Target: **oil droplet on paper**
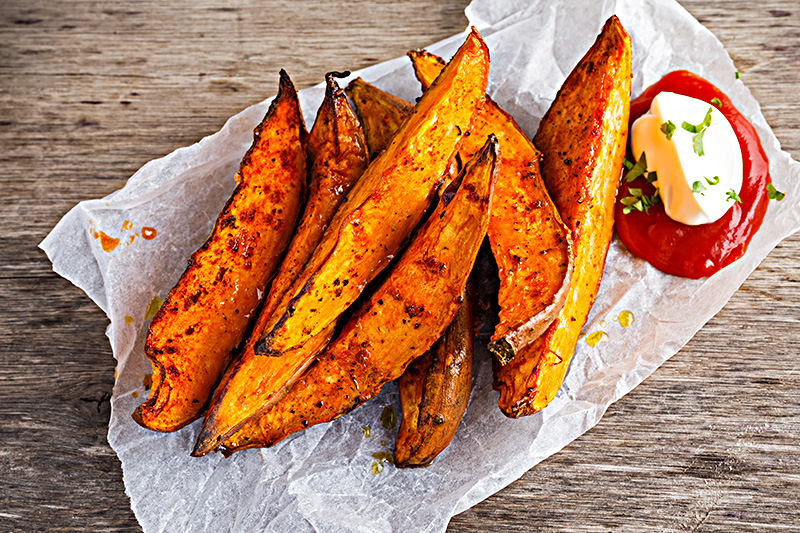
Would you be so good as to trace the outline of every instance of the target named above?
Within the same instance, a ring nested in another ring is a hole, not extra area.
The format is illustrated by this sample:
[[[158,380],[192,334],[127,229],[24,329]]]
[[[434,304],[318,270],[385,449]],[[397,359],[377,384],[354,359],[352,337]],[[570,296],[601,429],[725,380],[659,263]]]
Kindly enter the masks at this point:
[[[133,226],[132,222],[125,220],[122,224],[121,232],[123,232],[127,230],[130,230]]]
[[[132,317],[129,315],[125,315],[124,319],[125,323],[130,325],[133,324],[133,317]]]
[[[631,311],[625,310],[620,313],[619,318],[620,325],[623,327],[629,327],[634,321],[634,316]]]
[[[589,346],[594,347],[600,344],[608,339],[608,335],[602,331],[597,331],[590,334],[586,337],[586,342]]]
[[[120,238],[113,238],[109,236],[102,231],[99,232],[99,237],[102,249],[106,252],[110,252],[114,250],[120,242]]]
[[[381,417],[382,425],[387,429],[392,429],[396,426],[397,422],[397,416],[395,411],[392,406],[388,405],[383,410]]]
[[[150,389],[152,385],[152,374],[147,374],[143,376],[142,380],[143,386],[146,390],[150,390]]]
[[[391,464],[394,464],[394,458],[391,452],[384,451],[380,451],[372,454],[373,458],[379,461]]]
[[[605,320],[601,320],[600,325],[601,327],[605,327],[607,326],[607,322]]]
[[[132,393],[132,397],[137,398],[139,395],[139,393],[135,391]]]
[[[148,320],[154,317],[157,312],[163,303],[160,297],[154,296],[149,303],[145,313],[145,320]]]
[[[155,238],[157,234],[157,232],[155,228],[149,227],[142,227],[141,232],[142,237],[146,240],[151,240]]]
[[[376,475],[383,472],[385,463],[394,464],[394,458],[391,452],[384,451],[380,451],[372,454],[372,457],[377,460],[373,462],[371,466],[371,471],[372,475]]]
[[[364,426],[363,428],[362,426],[362,430],[364,438],[368,438],[371,437],[371,431],[369,427]]]

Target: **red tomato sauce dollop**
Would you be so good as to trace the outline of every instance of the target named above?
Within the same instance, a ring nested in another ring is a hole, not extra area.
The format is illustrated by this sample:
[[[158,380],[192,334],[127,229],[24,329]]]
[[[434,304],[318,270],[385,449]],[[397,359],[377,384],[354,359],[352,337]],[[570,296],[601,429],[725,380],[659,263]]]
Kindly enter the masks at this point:
[[[634,210],[625,215],[620,199],[630,195],[628,188],[640,188],[644,194],[655,195],[655,188],[641,176],[630,182],[621,184],[615,209],[615,226],[620,239],[633,254],[646,260],[661,271],[678,276],[695,279],[711,275],[740,258],[745,252],[750,241],[762,223],[768,205],[767,186],[770,182],[769,164],[754,127],[733,105],[724,93],[707,81],[687,71],[676,71],[668,74],[631,102],[630,124],[649,111],[652,100],[658,93],[666,91],[689,96],[710,103],[715,96],[722,104],[717,106],[731,124],[740,144],[743,160],[743,185],[739,195],[741,202],[735,202],[722,218],[715,222],[691,227],[667,217],[662,203],[654,204],[647,213]]]

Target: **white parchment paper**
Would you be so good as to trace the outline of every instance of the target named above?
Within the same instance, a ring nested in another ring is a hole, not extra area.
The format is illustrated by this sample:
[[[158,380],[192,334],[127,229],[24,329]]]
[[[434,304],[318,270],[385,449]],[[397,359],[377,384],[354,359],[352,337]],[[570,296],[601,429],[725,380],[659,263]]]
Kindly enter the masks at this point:
[[[781,202],[771,201],[765,221],[744,258],[709,279],[694,281],[664,275],[628,253],[618,241],[612,242],[602,286],[585,332],[606,331],[609,340],[593,348],[580,341],[562,389],[544,412],[519,420],[507,420],[496,407],[497,395],[491,389],[491,367],[485,350],[477,353],[475,387],[468,411],[452,445],[428,469],[398,470],[388,465],[378,476],[370,472],[374,452],[392,450],[395,433],[380,426],[380,412],[387,403],[397,405],[396,389],[390,384],[378,398],[334,423],[313,427],[269,449],[243,451],[226,460],[220,454],[194,460],[188,455],[199,429],[199,422],[170,435],[142,430],[129,415],[147,395],[142,378],[152,371],[142,351],[146,307],[154,296],[164,297],[184,269],[187,256],[203,242],[233,186],[233,175],[252,138],[252,130],[267,111],[267,100],[232,117],[218,133],[143,166],[122,189],[102,199],[82,202],[68,213],[41,244],[58,273],[82,288],[112,320],[107,332],[118,364],[108,439],[122,461],[125,485],[134,512],[145,531],[444,531],[451,516],[466,509],[505,486],[596,424],[610,404],[631,390],[684,345],[705,322],[717,312],[764,257],[782,239],[800,228],[800,166],[782,150],[745,85],[735,78],[735,67],[718,40],[675,2],[667,0],[474,0],[465,13],[486,39],[493,57],[489,92],[531,135],[567,74],[591,45],[607,17],[616,12],[633,39],[634,95],[666,73],[679,68],[691,70],[719,86],[754,124],[770,159],[773,182],[787,197]],[[354,73],[402,97],[412,99],[420,93],[407,59],[400,58]],[[309,126],[323,95],[321,86],[301,91],[301,103]],[[464,37],[460,34],[428,48],[449,58]],[[121,241],[110,253],[101,247],[100,231]],[[614,319],[624,310],[632,311],[636,321],[625,329]],[[156,238],[144,239],[143,228],[155,228]],[[364,437],[362,427],[370,428],[372,437]]]

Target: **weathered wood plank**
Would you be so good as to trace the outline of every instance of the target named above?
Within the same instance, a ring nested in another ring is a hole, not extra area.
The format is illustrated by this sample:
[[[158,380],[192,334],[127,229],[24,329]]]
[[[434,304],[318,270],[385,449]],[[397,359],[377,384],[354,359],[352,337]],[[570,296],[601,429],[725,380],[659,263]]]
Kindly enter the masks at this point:
[[[78,201],[111,193],[144,163],[216,131],[229,116],[275,92],[278,68],[287,68],[299,88],[316,84],[327,70],[364,67],[453,34],[464,27],[463,0],[413,0],[306,3],[240,1],[228,4],[208,0],[123,4],[8,0],[0,4],[0,311],[0,527],[11,531],[139,530],[124,493],[119,462],[107,444],[108,399],[113,383],[114,363],[104,331],[108,321],[79,290],[50,272],[50,264],[35,246],[64,213]],[[453,519],[449,530],[688,531],[800,529],[796,495],[800,490],[799,319],[800,239],[794,236],[781,244],[695,339],[645,383],[613,407],[596,428],[498,494]],[[800,10],[794,0],[770,0],[763,2],[686,0],[682,3],[723,40],[785,149],[800,159],[800,70]]]

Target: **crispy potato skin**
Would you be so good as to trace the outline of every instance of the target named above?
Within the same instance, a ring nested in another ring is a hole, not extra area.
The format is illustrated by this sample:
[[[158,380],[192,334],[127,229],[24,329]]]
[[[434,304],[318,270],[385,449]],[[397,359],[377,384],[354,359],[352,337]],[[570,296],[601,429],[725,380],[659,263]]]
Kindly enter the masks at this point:
[[[415,76],[420,83],[423,91],[427,90],[438,76],[446,65],[446,61],[442,58],[423,49],[419,49],[407,52],[407,56],[410,58],[414,70]]]
[[[215,399],[214,408],[210,411],[192,455],[204,455],[237,431],[252,418],[258,417],[285,394],[301,371],[308,366],[317,354],[320,336],[333,327],[341,314],[399,250],[401,244],[423,216],[461,139],[460,132],[468,128],[483,102],[488,72],[488,50],[479,35],[474,31],[456,55],[448,74],[442,76],[442,82],[418,103],[413,113],[397,133],[389,148],[369,166],[337,213],[309,260],[305,269],[285,295],[269,320],[261,338],[254,346],[254,355],[280,355],[281,370],[278,375],[265,376],[258,372],[235,370],[244,385],[234,387],[232,378]]]
[[[469,129],[479,109],[484,104],[489,61],[488,50],[476,31],[468,37],[436,84],[427,92],[398,131],[389,147],[372,162],[337,214],[311,258],[307,268],[284,298],[256,348],[259,354],[279,354],[301,345],[332,323],[358,296],[368,282],[378,274],[398,251],[401,243],[421,219],[465,131]]]
[[[354,104],[357,113],[361,122],[364,126],[364,131],[370,153],[373,158],[384,150],[404,119],[413,110],[413,105],[357,78],[350,83],[345,91]],[[229,455],[232,451],[246,447],[261,446],[259,438],[261,431],[260,426],[257,420],[247,424],[235,434],[235,440],[242,445],[229,444],[230,448]],[[255,337],[264,329],[262,325],[253,330]],[[315,131],[312,127],[309,144],[314,137]],[[327,330],[325,339],[329,338],[331,332]],[[300,377],[301,381],[306,384],[306,378]],[[248,347],[252,352],[252,342]],[[283,358],[278,358],[281,363]],[[271,374],[277,373],[272,370]]]
[[[451,442],[468,404],[472,386],[473,341],[475,334],[476,309],[475,290],[470,290],[468,285],[462,306],[441,338],[423,355],[412,362],[398,380],[402,416],[395,447],[395,463],[397,467],[420,467],[429,465]]]
[[[543,335],[519,352],[511,362],[501,368],[496,364],[494,386],[500,393],[499,406],[506,415],[514,418],[531,414],[545,407],[559,389],[583,326],[596,296],[613,230],[613,211],[628,131],[631,71],[631,40],[616,17],[610,17],[594,44],[568,77],[540,124],[534,142],[542,151],[542,173],[549,191],[564,220],[572,232],[575,255],[575,267],[566,305]]]
[[[462,184],[450,202],[441,201],[392,270],[388,277],[345,326],[337,338],[278,403],[259,418],[252,421],[223,443],[220,450],[227,455],[244,448],[272,446],[290,434],[316,424],[331,421],[375,396],[385,383],[397,378],[411,361],[426,351],[441,335],[461,306],[465,286],[487,228],[498,159],[495,139],[472,165],[468,166]]]
[[[309,192],[307,204],[277,275],[273,281],[262,314],[269,318],[278,306],[281,298],[297,278],[315,249],[342,202],[362,175],[368,164],[368,151],[363,127],[349,103],[345,93],[334,80],[340,73],[328,73],[326,77],[326,93],[312,128],[308,136],[307,153]]]
[[[412,111],[413,105],[364,81],[359,77],[350,82],[345,90],[347,94],[353,102],[364,129],[370,155],[373,159],[388,146],[392,138],[404,120]]]
[[[295,280],[321,239],[336,210],[361,176],[367,165],[368,155],[363,129],[344,93],[335,81],[336,73],[329,73],[326,77],[326,93],[308,137],[307,149],[310,190],[307,204],[277,275],[273,281],[266,300],[251,334],[237,361],[228,369],[215,394],[201,434],[214,433],[220,428],[227,428],[239,422],[241,411],[234,409],[219,410],[218,405],[223,394],[232,398],[263,394],[267,391],[294,383],[310,363],[315,355],[322,351],[329,341],[335,326],[335,322],[286,359],[255,356],[254,347],[281,298]]]
[[[245,332],[249,321],[293,231],[306,181],[304,138],[306,134],[294,87],[286,74],[282,70],[279,92],[264,119],[254,132],[254,143],[244,157],[237,175],[238,184],[220,214],[209,238],[191,257],[187,268],[151,322],[145,344],[145,354],[152,361],[154,386],[148,399],[134,411],[133,417],[141,426],[160,431],[174,431],[197,418]]]
[[[460,150],[461,159],[468,160],[481,148],[482,139],[489,133],[497,134],[503,158],[503,165],[499,173],[494,204],[488,234],[493,255],[497,264],[500,282],[498,301],[500,307],[499,320],[489,348],[503,364],[511,359],[516,352],[539,336],[555,318],[565,302],[572,275],[573,261],[570,232],[562,220],[543,183],[539,167],[539,152],[511,116],[487,96],[487,101]],[[424,91],[441,71],[444,61],[434,54],[421,50],[408,52]]]

